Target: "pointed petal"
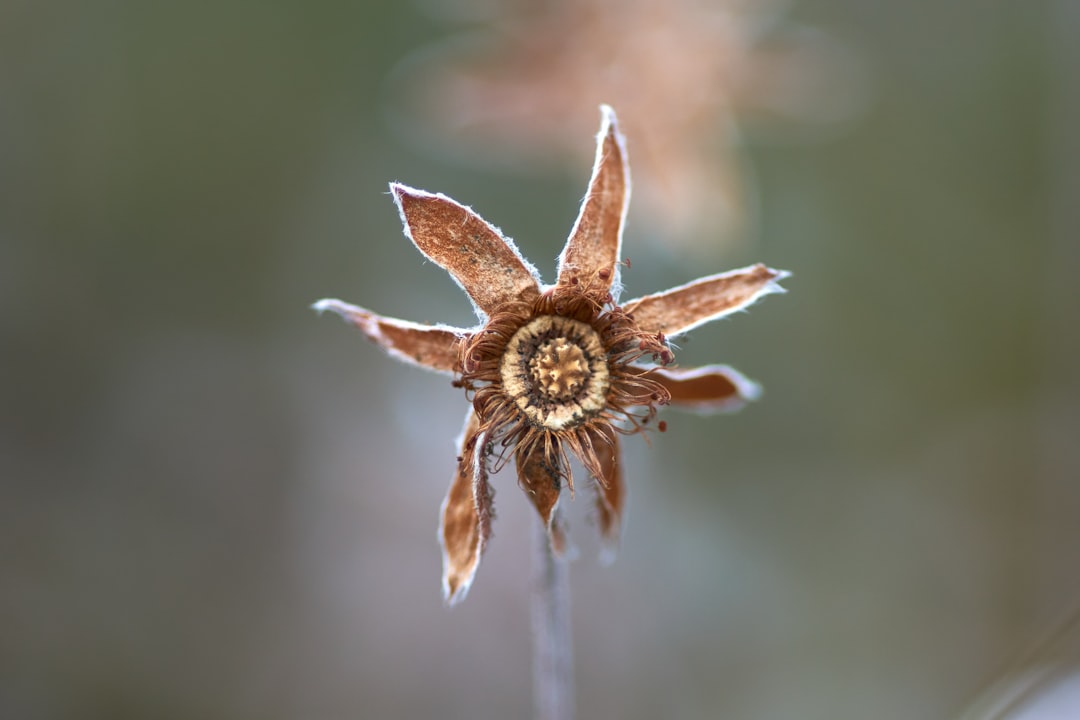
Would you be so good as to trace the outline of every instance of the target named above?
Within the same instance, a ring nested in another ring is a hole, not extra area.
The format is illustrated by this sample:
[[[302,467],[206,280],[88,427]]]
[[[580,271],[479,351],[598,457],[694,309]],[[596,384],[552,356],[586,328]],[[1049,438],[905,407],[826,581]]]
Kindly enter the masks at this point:
[[[539,283],[537,271],[521,255],[512,241],[470,209],[441,194],[432,194],[392,182],[390,187],[404,224],[406,234],[424,255],[448,271],[469,296],[481,320],[492,314],[501,305],[508,302],[531,301],[539,295]]]
[[[784,292],[778,282],[790,274],[785,271],[771,269],[762,264],[702,278],[682,286],[627,302],[622,309],[632,314],[640,329],[646,332],[661,332],[670,337],[684,333],[700,325],[744,308],[766,294]]]
[[[529,448],[519,445],[516,455],[516,461],[520,484],[538,512],[547,529],[552,550],[558,556],[562,556],[566,550],[566,537],[561,527],[557,513],[561,487],[560,461],[556,452],[546,452],[543,443],[535,443]]]
[[[740,409],[749,401],[756,400],[761,394],[760,386],[729,366],[723,365],[711,365],[692,369],[670,368],[653,368],[645,376],[660,383],[671,395],[670,404],[675,407],[705,413],[734,411]]]
[[[616,282],[621,240],[630,194],[630,177],[624,138],[618,130],[614,111],[606,105],[601,107],[603,119],[600,131],[592,177],[578,217],[559,260],[558,285],[567,285],[575,278],[581,283],[587,283],[601,292],[608,290]]]
[[[490,532],[493,509],[492,503],[493,493],[488,483],[484,447],[487,442],[486,434],[478,434],[479,420],[474,411],[470,408],[462,434],[458,440],[459,460],[457,470],[441,509],[439,534],[443,555],[443,571],[442,582],[444,597],[448,604],[453,605],[464,599],[472,583]]]
[[[613,561],[618,547],[625,493],[620,455],[620,443],[618,435],[609,428],[603,427],[591,432],[591,440],[602,471],[602,477],[595,477],[597,518],[603,544],[602,560],[608,562]]]
[[[453,374],[458,361],[459,342],[469,331],[442,326],[430,326],[384,317],[363,308],[334,299],[323,299],[313,304],[312,308],[319,312],[332,311],[359,329],[372,341],[398,360],[444,374]]]

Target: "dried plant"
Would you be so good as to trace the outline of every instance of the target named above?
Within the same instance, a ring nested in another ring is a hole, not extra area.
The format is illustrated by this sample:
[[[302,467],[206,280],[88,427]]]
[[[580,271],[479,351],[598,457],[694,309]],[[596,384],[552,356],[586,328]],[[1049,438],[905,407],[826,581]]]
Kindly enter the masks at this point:
[[[429,326],[388,318],[338,300],[321,300],[313,307],[337,313],[397,359],[452,376],[471,402],[458,445],[457,470],[442,508],[443,587],[446,600],[452,604],[466,597],[491,531],[493,512],[489,475],[514,459],[519,483],[544,523],[552,552],[561,556],[567,544],[557,509],[563,487],[575,491],[568,457],[575,454],[591,477],[600,532],[609,551],[617,544],[624,497],[623,470],[619,457],[620,436],[665,429],[665,422],[653,423],[658,406],[672,404],[701,411],[734,409],[758,394],[758,386],[728,366],[716,365],[692,369],[675,368],[669,338],[743,308],[765,294],[783,291],[777,283],[786,273],[759,265],[706,277],[667,291],[619,304],[620,248],[630,189],[626,149],[612,110],[605,105],[591,181],[579,215],[561,255],[556,284],[547,287],[509,239],[468,208],[447,197],[394,184],[390,186],[408,237],[425,256],[447,270],[471,298],[482,325],[474,329]]]

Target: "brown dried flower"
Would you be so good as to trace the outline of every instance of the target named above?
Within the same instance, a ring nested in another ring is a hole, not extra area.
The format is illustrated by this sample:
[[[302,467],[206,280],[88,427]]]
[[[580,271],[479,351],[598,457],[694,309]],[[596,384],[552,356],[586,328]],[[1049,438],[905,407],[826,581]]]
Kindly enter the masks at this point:
[[[670,403],[704,411],[734,409],[758,394],[758,386],[729,367],[717,365],[689,370],[670,367],[675,359],[667,339],[747,306],[764,294],[783,291],[776,282],[787,274],[759,265],[712,276],[660,293],[618,305],[620,247],[630,188],[626,151],[613,111],[605,105],[592,178],[579,215],[561,255],[556,285],[542,287],[537,271],[521,256],[512,242],[468,208],[441,194],[432,194],[394,183],[390,186],[408,236],[425,256],[445,268],[471,298],[482,325],[475,329],[427,326],[384,317],[338,300],[320,300],[313,307],[336,312],[390,354],[406,362],[453,376],[472,403],[458,445],[458,468],[442,507],[443,587],[447,602],[458,602],[468,591],[490,533],[493,496],[487,477],[514,458],[520,484],[546,524],[553,551],[562,554],[567,544],[557,511],[562,486],[575,490],[568,455],[575,455],[594,480],[599,530],[609,550],[617,543],[624,496],[618,437],[643,432],[659,406]]]

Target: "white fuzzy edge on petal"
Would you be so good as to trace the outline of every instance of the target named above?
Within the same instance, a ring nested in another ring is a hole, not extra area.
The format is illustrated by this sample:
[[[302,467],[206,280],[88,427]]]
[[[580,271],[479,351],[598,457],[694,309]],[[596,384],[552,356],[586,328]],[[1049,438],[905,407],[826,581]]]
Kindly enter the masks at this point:
[[[596,137],[597,143],[592,173],[589,182],[588,189],[592,189],[593,181],[599,172],[604,159],[604,141],[609,133],[613,133],[614,139],[620,150],[626,186],[621,212],[616,262],[610,290],[613,299],[617,302],[623,288],[619,268],[622,241],[628,213],[631,190],[631,181],[627,148],[625,136],[619,131],[615,111],[610,105],[602,104],[600,108],[602,118],[601,125]],[[588,191],[582,200],[580,209],[565,246],[558,258],[558,269],[561,274],[570,241],[576,234],[585,212],[585,206],[589,198]]]
[[[625,528],[624,515],[620,515],[619,521],[620,527],[617,536],[613,538],[608,536],[603,533],[599,533],[600,538],[599,543],[600,547],[597,558],[599,564],[605,567],[611,566],[617,559],[621,546],[621,537]]]
[[[789,271],[767,268],[770,272],[777,273],[774,277],[746,301],[736,307],[728,309],[704,318],[673,333],[667,335],[668,338],[677,337],[705,324],[747,309],[763,297],[770,294],[782,294],[788,291],[778,283],[791,276]],[[656,294],[634,299],[623,305],[628,305],[661,295],[667,295],[692,286],[752,271],[757,265],[754,265],[696,279],[683,285],[677,286]]]
[[[515,256],[520,261],[536,282],[539,287],[542,283],[539,271],[522,254],[512,239],[503,233],[500,229],[489,222],[471,208],[441,193],[432,193],[411,187],[398,182],[390,182],[389,186],[403,226],[404,234],[423,255],[428,259],[443,267],[439,262],[422,251],[413,237],[410,226],[401,201],[401,194],[419,198],[425,197],[440,199],[458,207],[477,218],[491,229],[499,238],[503,240]],[[464,285],[453,274],[448,272],[455,282],[465,293],[472,305],[475,313],[482,324],[486,323],[487,315],[472,299]]]
[[[545,526],[549,542],[556,557],[564,561],[572,561],[578,557],[578,550],[571,537],[563,517],[561,508],[562,502],[562,491],[552,508],[551,514]],[[553,538],[556,531],[561,535],[563,544],[561,550],[555,550]]]
[[[438,374],[453,375],[452,370],[439,370],[418,362],[410,355],[382,342],[383,335],[379,326],[379,321],[369,316],[376,316],[382,321],[404,329],[423,331],[434,329],[446,331],[460,338],[476,330],[456,328],[445,324],[427,325],[383,316],[361,307],[353,305],[337,299],[325,298],[312,304],[312,309],[321,314],[327,311],[335,313],[348,323],[362,325],[362,331],[390,356],[400,361]]]
[[[600,543],[600,549],[598,555],[598,561],[603,566],[609,566],[614,563],[618,556],[621,545],[622,538],[625,533],[626,525],[628,494],[624,480],[622,511],[618,513],[617,528],[614,538],[602,532],[599,533]],[[601,492],[598,488],[597,493]]]
[[[449,491],[441,503],[437,536],[443,559],[442,588],[444,602],[449,606],[453,606],[464,600],[470,588],[480,564],[485,545],[482,538],[478,547],[476,560],[471,572],[455,592],[451,593],[448,578],[448,558],[443,540],[444,536],[444,519],[449,497]],[[487,434],[477,436],[476,448],[473,460],[473,477],[474,501],[480,475],[483,471],[484,455],[483,449],[487,442]],[[457,454],[461,454],[473,413],[471,407],[467,414],[463,428],[456,442]]]
[[[704,400],[697,402],[678,401],[671,404],[671,408],[705,415],[734,412],[745,406],[747,402],[759,400],[763,391],[760,384],[748,378],[737,370],[728,365],[714,364],[679,372],[677,376],[665,368],[655,368],[654,372],[664,374],[674,379],[690,380],[719,372],[725,375],[736,387],[738,394],[727,399],[719,401]]]

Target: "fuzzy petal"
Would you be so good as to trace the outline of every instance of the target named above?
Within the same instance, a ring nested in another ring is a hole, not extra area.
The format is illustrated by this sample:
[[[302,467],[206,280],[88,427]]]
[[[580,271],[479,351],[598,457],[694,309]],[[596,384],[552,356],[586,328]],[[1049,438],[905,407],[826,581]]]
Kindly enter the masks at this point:
[[[606,563],[613,560],[618,547],[621,523],[625,498],[625,489],[621,464],[619,435],[608,428],[601,428],[590,433],[592,442],[603,476],[595,478],[597,519],[603,545],[602,558]]]
[[[359,329],[370,339],[398,360],[444,374],[453,374],[457,363],[459,340],[469,331],[442,326],[430,326],[384,317],[363,308],[334,299],[323,299],[313,304],[312,308],[321,313],[328,310],[334,312]]]
[[[566,551],[566,537],[559,520],[558,509],[561,486],[561,478],[559,470],[559,461],[556,454],[546,452],[542,443],[538,443],[529,448],[519,447],[516,453],[516,461],[520,484],[537,510],[547,529],[552,551],[561,557]]]
[[[503,303],[534,300],[539,294],[539,277],[536,269],[524,259],[512,241],[470,209],[441,194],[433,194],[392,182],[390,188],[402,218],[407,235],[424,255],[448,271],[470,297],[481,320],[493,314]]]
[[[702,278],[682,286],[627,302],[622,308],[632,314],[639,327],[646,332],[661,332],[670,337],[684,333],[700,325],[744,308],[766,294],[785,291],[778,283],[790,274],[785,271],[771,269],[762,264]]]
[[[705,413],[734,411],[760,396],[761,390],[759,385],[727,365],[711,365],[692,369],[670,368],[652,368],[646,376],[659,382],[671,395],[670,404],[675,407]]]
[[[443,569],[442,584],[445,601],[450,605],[460,602],[466,595],[473,580],[490,533],[493,510],[493,491],[488,483],[484,447],[488,441],[486,435],[478,434],[479,418],[470,408],[462,434],[458,440],[459,460],[457,470],[441,509],[439,536],[443,554]]]
[[[630,177],[624,138],[618,130],[614,111],[604,104],[601,108],[603,118],[601,128],[597,137],[598,144],[592,177],[578,217],[559,260],[558,284],[567,286],[574,278],[602,292],[617,284],[617,273],[622,234],[629,202],[630,188]]]

